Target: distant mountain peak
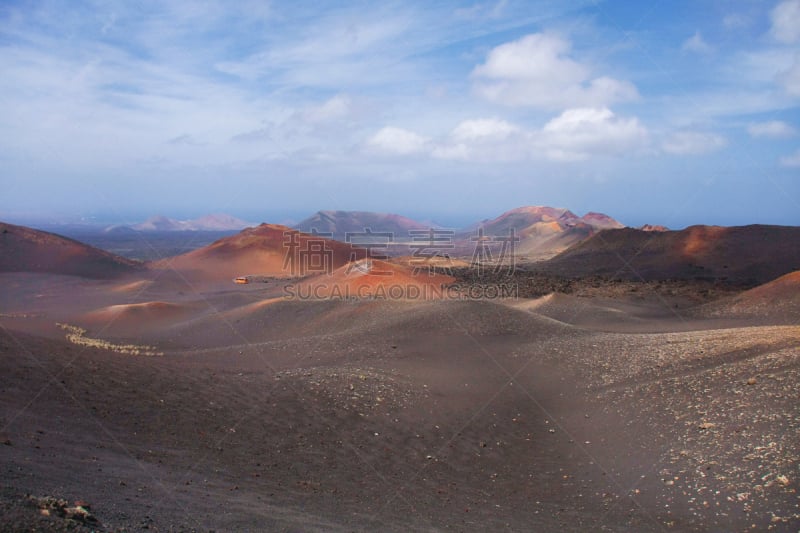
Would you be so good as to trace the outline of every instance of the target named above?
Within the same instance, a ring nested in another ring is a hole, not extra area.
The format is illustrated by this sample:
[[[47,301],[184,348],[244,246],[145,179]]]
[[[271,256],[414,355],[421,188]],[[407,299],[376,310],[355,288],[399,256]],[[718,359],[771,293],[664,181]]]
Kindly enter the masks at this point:
[[[308,234],[313,230],[325,233],[330,233],[338,239],[343,240],[346,234],[361,232],[368,228],[374,232],[392,232],[397,238],[407,237],[409,229],[429,229],[430,224],[414,220],[397,214],[365,211],[321,210],[297,224],[293,227]]]
[[[625,227],[622,223],[603,213],[590,212],[581,217],[582,221],[598,229],[617,229]]]
[[[132,226],[132,228],[138,231],[173,231],[182,229],[180,221],[161,215],[153,215],[143,222]]]
[[[639,229],[643,231],[659,232],[670,231],[668,230],[670,229],[665,226],[661,225],[643,224]]]
[[[238,231],[253,225],[250,223],[227,214],[220,213],[216,213],[189,220],[179,220],[162,215],[156,215],[149,218],[144,222],[130,226],[133,230],[146,232],[149,231]]]
[[[592,212],[580,217],[567,208],[543,206],[523,206],[508,211],[493,219],[471,226],[462,232],[462,239],[480,229],[485,235],[498,237],[508,235],[512,229],[520,240],[515,247],[515,253],[537,260],[550,257],[583,240],[600,230],[625,227],[621,223],[605,214]]]
[[[623,224],[609,216],[599,212],[590,212],[580,218],[574,213],[566,208],[543,206],[523,206],[508,211],[491,220],[484,221],[483,226],[496,226],[506,228],[513,227],[519,231],[538,223],[546,223],[557,222],[566,226],[573,226],[584,224],[597,229],[622,228]]]

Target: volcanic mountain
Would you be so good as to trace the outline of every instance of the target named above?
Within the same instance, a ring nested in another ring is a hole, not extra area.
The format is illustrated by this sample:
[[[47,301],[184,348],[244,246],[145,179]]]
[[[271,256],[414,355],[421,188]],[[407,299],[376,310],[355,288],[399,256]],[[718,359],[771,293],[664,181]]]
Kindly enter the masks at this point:
[[[141,223],[129,227],[134,230],[146,232],[151,231],[239,231],[252,225],[252,224],[227,214],[211,214],[196,219],[188,220],[178,220],[161,215],[154,216]],[[120,226],[114,226],[109,230],[117,230]]]
[[[499,235],[508,233],[509,229],[513,228],[517,234],[523,234],[531,231],[536,224],[544,224],[553,228],[558,227],[562,229],[583,225],[598,229],[621,228],[625,226],[606,214],[592,212],[580,217],[565,208],[556,208],[544,206],[524,206],[506,212],[494,219],[484,221],[474,226],[483,228],[485,234]]]
[[[625,227],[620,222],[604,214],[591,212],[581,217],[564,208],[556,208],[544,206],[527,206],[511,210],[492,220],[486,220],[473,226],[466,232],[459,234],[460,240],[465,241],[469,238],[475,238],[481,230],[485,238],[500,238],[510,235],[511,229],[520,240],[514,248],[517,255],[527,256],[532,259],[541,259],[548,258],[587,238],[600,230]]]
[[[92,247],[74,240],[51,233],[15,225],[0,223],[0,271],[11,272],[43,272],[100,279],[106,279],[143,270],[141,264]]]
[[[158,269],[176,269],[187,275],[207,280],[224,280],[239,276],[256,275],[287,278],[312,274],[327,270],[331,271],[344,265],[350,260],[364,258],[364,250],[336,241],[306,234],[282,225],[262,224],[256,227],[246,229],[237,234],[217,240],[211,244],[185,254],[151,263],[152,267]]]
[[[543,270],[567,276],[601,275],[632,279],[658,280],[663,279],[707,279],[753,285],[769,281],[800,268],[800,227],[759,225],[734,227],[694,226],[678,231],[647,231],[632,228],[612,229],[598,233],[539,266]]]
[[[317,213],[295,225],[294,228],[306,233],[310,233],[314,230],[321,233],[331,233],[333,238],[344,241],[348,232],[355,233],[363,233],[367,227],[373,232],[391,232],[396,240],[407,240],[411,229],[429,229],[432,224],[416,221],[400,215],[360,211],[318,211]]]

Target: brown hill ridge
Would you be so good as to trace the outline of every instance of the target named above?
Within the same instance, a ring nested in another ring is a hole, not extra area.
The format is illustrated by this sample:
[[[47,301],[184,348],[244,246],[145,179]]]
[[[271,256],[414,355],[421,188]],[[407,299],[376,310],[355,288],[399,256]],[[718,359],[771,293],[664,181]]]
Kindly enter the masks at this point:
[[[702,309],[702,314],[709,316],[748,316],[775,317],[793,320],[795,324],[800,317],[800,269],[782,276],[770,282],[761,285],[730,298],[708,304]]]
[[[144,269],[140,263],[92,247],[71,239],[47,232],[0,222],[0,271],[11,272],[41,272],[101,279],[106,279],[136,272]]]
[[[705,279],[753,285],[764,283],[800,268],[800,227],[759,225],[729,227],[711,226],[692,226],[680,231],[646,231],[632,228],[612,229],[597,233],[536,268],[549,272],[569,276],[601,275],[632,279],[658,280],[663,279]]]
[[[364,250],[333,240],[300,232],[283,225],[263,224],[256,227],[246,229],[235,235],[220,239],[209,245],[175,257],[151,263],[151,267],[157,269],[175,269],[188,276],[209,280],[225,280],[240,276],[255,275],[285,278],[305,276],[328,270],[334,270],[344,265],[350,260],[364,257]]]

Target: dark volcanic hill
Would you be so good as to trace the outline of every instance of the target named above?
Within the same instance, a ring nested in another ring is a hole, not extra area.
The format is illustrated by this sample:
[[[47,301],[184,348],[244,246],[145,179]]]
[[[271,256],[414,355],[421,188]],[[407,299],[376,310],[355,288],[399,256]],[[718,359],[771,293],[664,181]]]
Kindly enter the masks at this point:
[[[701,314],[708,316],[754,316],[769,317],[773,322],[785,320],[796,324],[800,318],[800,271],[794,271],[767,283],[758,286],[742,293],[707,304],[700,309]]]
[[[281,225],[263,224],[256,227],[246,229],[237,234],[219,239],[211,244],[182,255],[150,263],[153,268],[174,268],[186,274],[210,280],[222,280],[245,275],[256,275],[286,277],[319,273],[312,264],[310,269],[305,269],[301,253],[311,261],[330,261],[331,271],[344,265],[356,254],[356,258],[363,258],[363,250],[351,246],[334,240],[315,237]],[[288,252],[294,259],[294,266],[286,261]],[[318,253],[313,251],[317,245],[321,246]],[[324,263],[319,263],[320,267],[324,267]]]
[[[367,227],[373,232],[392,232],[396,240],[408,240],[410,229],[428,229],[432,225],[422,222],[416,221],[400,215],[360,211],[320,211],[295,225],[294,228],[309,234],[313,230],[322,233],[331,233],[335,239],[344,241],[347,232],[364,232]]]
[[[769,281],[800,268],[800,227],[760,225],[731,227],[707,226],[692,226],[680,231],[646,231],[632,228],[614,229],[600,232],[537,267],[549,272],[567,276],[601,275],[632,279],[658,280],[663,279],[707,279],[755,285]]]
[[[77,241],[51,233],[15,225],[0,223],[0,271],[11,272],[43,272],[100,279],[106,279],[138,271],[143,268],[141,264],[92,247]]]

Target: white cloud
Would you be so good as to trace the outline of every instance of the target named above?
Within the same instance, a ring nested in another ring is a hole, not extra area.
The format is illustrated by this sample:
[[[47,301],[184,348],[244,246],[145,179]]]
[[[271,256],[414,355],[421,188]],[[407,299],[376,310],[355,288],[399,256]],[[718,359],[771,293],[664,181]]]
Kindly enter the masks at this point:
[[[724,27],[727,29],[736,29],[745,27],[750,24],[750,20],[742,14],[736,13],[730,13],[724,17],[722,22]]]
[[[619,155],[639,148],[646,142],[648,134],[637,118],[624,118],[616,116],[612,111],[606,108],[577,108],[567,110],[557,117],[549,121],[536,136],[536,145],[546,158],[560,160],[574,160],[585,159],[593,155]]]
[[[774,83],[777,75],[788,68],[792,63],[795,54],[789,49],[782,47],[766,47],[768,48],[744,50],[732,56],[728,64],[724,66],[725,81],[729,84],[765,84]]]
[[[796,130],[791,126],[783,121],[775,120],[771,121],[750,124],[747,129],[749,134],[753,137],[760,137],[779,138],[790,137],[796,134]]]
[[[395,127],[387,126],[375,133],[367,142],[368,145],[380,152],[398,155],[410,155],[419,153],[425,150],[428,140],[424,137],[414,132],[404,129]]]
[[[231,140],[239,146],[250,143],[255,145],[253,149],[267,149],[279,151],[282,157],[291,154],[297,155],[300,151],[310,151],[319,154],[325,152],[341,152],[347,146],[352,146],[353,139],[349,134],[360,129],[365,123],[362,102],[345,94],[338,94],[326,100],[315,102],[296,102],[297,107],[281,106],[279,111],[274,113],[268,118],[255,115],[259,120],[250,124],[249,128],[232,136]]]
[[[780,73],[777,78],[779,82],[787,93],[792,96],[800,96],[800,54],[796,54],[792,64],[789,69]]]
[[[476,119],[463,121],[454,129],[452,134],[455,139],[460,140],[493,139],[501,140],[506,138],[510,135],[519,131],[518,127],[506,121],[497,119]]]
[[[333,97],[319,105],[310,107],[301,113],[303,119],[311,123],[317,123],[326,122],[342,118],[346,116],[350,113],[352,105],[351,99],[346,95],[339,94]]]
[[[499,119],[482,119],[465,121],[456,126],[447,138],[434,147],[432,154],[435,158],[477,161],[508,161],[532,159],[547,159],[557,161],[583,160],[593,156],[615,156],[638,150],[647,142],[648,133],[636,118],[620,118],[607,108],[576,108],[567,110],[549,121],[540,129],[528,130]]]
[[[724,137],[714,133],[690,131],[682,131],[680,132],[675,132],[662,142],[662,148],[665,152],[680,155],[695,155],[709,153],[724,147],[727,143]]]
[[[526,36],[516,41],[503,44],[490,51],[485,62],[474,69],[472,73],[476,93],[491,101],[512,106],[528,106],[549,109],[580,106],[602,106],[612,102],[633,99],[638,96],[637,90],[630,82],[617,80],[607,76],[591,78],[591,70],[587,65],[580,63],[569,56],[571,45],[569,41],[551,33],[539,33]]]
[[[781,165],[785,167],[797,168],[800,167],[800,148],[790,155],[782,157],[780,160]]]
[[[699,53],[700,54],[709,54],[712,50],[711,46],[706,43],[702,37],[699,31],[696,31],[694,35],[685,41],[682,46],[683,51]]]
[[[792,97],[800,95],[800,55],[789,47],[773,46],[741,51],[731,56],[722,66],[715,81],[719,88],[708,94],[709,101],[701,101],[702,95],[692,94],[690,99],[697,101],[697,107],[705,111],[711,108],[718,109],[724,102],[727,109],[722,114],[740,115],[772,111],[783,111],[797,104]],[[776,86],[783,91],[775,91]]]
[[[167,143],[174,145],[199,146],[203,144],[192,136],[188,134],[184,134],[172,138],[167,141]]]
[[[467,19],[475,19],[498,18],[502,15],[508,3],[507,0],[500,0],[494,3],[480,3],[464,8],[459,8],[455,10],[454,14],[456,18]]]
[[[504,161],[525,159],[530,155],[531,149],[529,140],[530,133],[517,126],[506,121],[494,118],[464,120],[454,128],[447,138],[443,139],[433,148],[431,155],[436,158],[445,159],[483,161]]]
[[[800,40],[800,0],[785,0],[777,5],[770,13],[770,17],[772,22],[771,33],[774,38],[780,42],[789,44],[794,43]]]

